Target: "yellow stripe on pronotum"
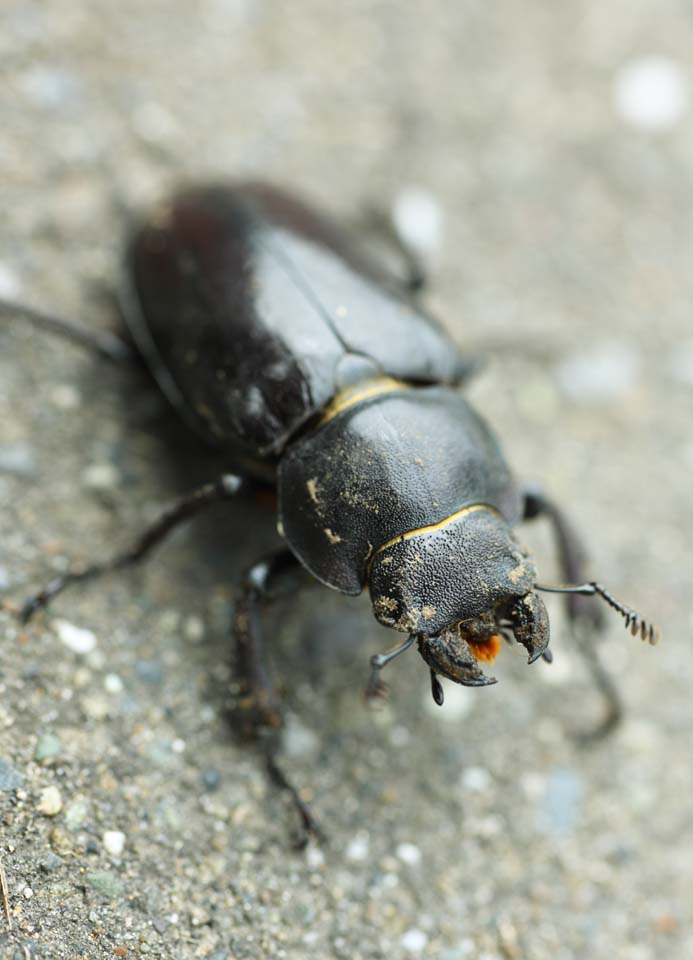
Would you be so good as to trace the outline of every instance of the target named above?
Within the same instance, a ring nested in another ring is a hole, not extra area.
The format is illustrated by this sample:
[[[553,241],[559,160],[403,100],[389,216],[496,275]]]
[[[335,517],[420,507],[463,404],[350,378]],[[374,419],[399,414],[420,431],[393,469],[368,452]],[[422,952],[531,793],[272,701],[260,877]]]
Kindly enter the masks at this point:
[[[389,547],[399,542],[410,539],[418,535],[442,529],[448,525],[466,514],[480,510],[486,510],[498,515],[498,511],[492,506],[485,504],[474,504],[463,507],[442,520],[435,523],[412,530],[396,536],[385,542],[374,551],[373,558],[378,554]]]

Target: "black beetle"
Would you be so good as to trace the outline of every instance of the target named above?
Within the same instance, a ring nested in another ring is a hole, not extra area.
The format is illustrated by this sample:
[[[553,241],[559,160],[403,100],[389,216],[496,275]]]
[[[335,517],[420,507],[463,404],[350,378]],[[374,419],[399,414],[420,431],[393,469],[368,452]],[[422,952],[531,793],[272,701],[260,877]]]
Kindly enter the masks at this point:
[[[483,674],[478,662],[492,660],[502,639],[524,645],[530,663],[548,654],[549,621],[539,590],[568,591],[571,618],[593,618],[594,610],[579,604],[580,594],[601,594],[645,640],[656,641],[656,630],[594,583],[582,583],[583,549],[558,508],[539,491],[519,488],[494,436],[458,390],[475,366],[415,299],[412,288],[358,249],[344,231],[288,194],[261,184],[191,187],[156,208],[129,236],[121,301],[129,333],[164,393],[191,427],[228,455],[230,473],[175,503],[124,555],[56,578],[23,606],[24,621],[68,585],[138,561],[180,521],[212,503],[265,485],[277,490],[279,532],[286,546],[250,567],[243,579],[232,623],[242,688],[241,710],[248,730],[280,726],[280,713],[262,654],[257,612],[286,568],[300,564],[326,586],[352,596],[369,589],[376,619],[407,637],[388,653],[373,657],[368,695],[381,693],[380,668],[415,643],[428,666],[435,702],[444,701],[439,676],[476,687],[496,682]],[[539,584],[533,562],[513,534],[516,524],[544,514],[554,526],[566,587]],[[94,335],[25,309],[26,314],[91,343]],[[102,352],[119,358],[128,355],[127,345],[109,340],[93,344]],[[617,717],[617,701],[600,672],[598,678],[611,697],[610,725]],[[275,778],[295,793],[272,760]]]

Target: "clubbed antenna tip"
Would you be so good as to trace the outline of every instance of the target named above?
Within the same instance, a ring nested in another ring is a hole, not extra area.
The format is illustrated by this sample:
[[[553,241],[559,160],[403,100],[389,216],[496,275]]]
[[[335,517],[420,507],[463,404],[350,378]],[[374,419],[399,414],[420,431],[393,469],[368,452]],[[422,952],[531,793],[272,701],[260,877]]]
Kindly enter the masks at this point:
[[[570,585],[535,584],[535,588],[544,592],[578,594],[585,595],[598,595],[624,618],[626,627],[634,637],[639,634],[643,641],[647,641],[653,646],[657,644],[660,638],[660,632],[657,626],[641,617],[637,612],[621,603],[601,585],[595,581],[583,584]]]

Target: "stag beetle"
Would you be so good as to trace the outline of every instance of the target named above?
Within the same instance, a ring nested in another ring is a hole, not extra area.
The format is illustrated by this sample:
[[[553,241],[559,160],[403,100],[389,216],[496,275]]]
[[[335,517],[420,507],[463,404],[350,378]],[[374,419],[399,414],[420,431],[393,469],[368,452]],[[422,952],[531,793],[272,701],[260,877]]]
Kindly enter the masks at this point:
[[[234,611],[233,630],[246,726],[252,731],[280,726],[280,710],[263,658],[258,613],[287,569],[300,564],[325,586],[353,596],[368,588],[376,620],[404,635],[404,641],[371,661],[368,697],[381,693],[380,669],[415,643],[429,670],[434,701],[443,704],[441,677],[473,687],[495,683],[479,666],[493,660],[503,640],[524,646],[530,663],[549,656],[549,619],[539,591],[568,591],[572,620],[591,615],[579,595],[599,594],[625,618],[632,631],[655,643],[656,630],[594,582],[583,582],[583,549],[559,508],[539,490],[519,487],[491,430],[458,391],[475,367],[414,296],[418,272],[406,283],[363,252],[342,229],[289,194],[262,184],[217,185],[186,188],[159,206],[130,233],[120,300],[130,336],[164,394],[192,428],[227,454],[230,472],[179,500],[121,556],[57,577],[27,602],[20,613],[24,622],[68,585],[141,560],[175,525],[212,503],[269,487],[276,491],[281,548],[253,565],[243,577]],[[533,561],[512,532],[519,522],[545,515],[555,531],[565,586],[539,583]],[[74,336],[115,360],[130,355],[126,344],[20,307],[32,319]],[[273,760],[275,779],[294,792]],[[611,721],[618,714],[612,694]]]

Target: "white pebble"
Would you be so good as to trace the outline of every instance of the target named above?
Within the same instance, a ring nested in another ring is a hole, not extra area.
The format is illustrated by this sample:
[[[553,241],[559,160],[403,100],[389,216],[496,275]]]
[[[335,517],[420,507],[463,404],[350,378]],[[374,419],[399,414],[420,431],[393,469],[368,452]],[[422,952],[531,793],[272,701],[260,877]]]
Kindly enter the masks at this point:
[[[490,788],[492,781],[491,775],[486,769],[478,766],[472,766],[465,769],[461,777],[461,782],[464,789],[474,792],[484,792]]]
[[[177,738],[172,741],[171,746],[172,751],[177,754],[182,754],[186,748],[186,744],[184,740],[180,738]]]
[[[105,850],[110,854],[114,856],[121,856],[125,845],[126,837],[123,832],[115,830],[104,831],[102,839]]]
[[[91,489],[100,490],[110,489],[118,485],[120,479],[120,475],[116,468],[107,463],[95,463],[86,468],[83,472],[82,479],[85,486]]]
[[[624,121],[636,127],[653,131],[670,129],[681,120],[688,107],[688,80],[681,66],[670,58],[651,56],[634,60],[622,67],[615,77],[613,89],[614,106]]]
[[[402,843],[397,847],[396,852],[397,856],[405,863],[411,865],[415,865],[419,863],[421,859],[421,851],[416,845],[409,843]]]
[[[0,297],[8,299],[15,299],[20,295],[21,285],[17,275],[7,264],[0,262]]]
[[[637,383],[641,370],[641,352],[631,345],[623,341],[609,340],[574,355],[559,365],[556,371],[557,380],[562,393],[572,401],[585,405],[602,403],[620,398]]]
[[[355,862],[360,862],[367,859],[369,852],[369,839],[367,835],[363,834],[359,834],[350,841],[345,851],[345,855],[348,860]]]
[[[306,853],[306,863],[310,869],[318,869],[325,865],[325,857],[323,852],[318,846],[307,846]]]
[[[80,654],[87,654],[94,650],[96,643],[96,637],[94,633],[88,629],[80,628],[67,621],[60,619],[56,619],[53,623],[59,638],[64,645],[74,652]]]
[[[204,621],[199,616],[191,615],[186,618],[184,625],[184,632],[187,639],[193,642],[201,640],[204,637],[205,629]]]
[[[107,692],[113,694],[120,694],[123,690],[123,683],[121,678],[115,673],[108,673],[104,678],[104,687]]]
[[[440,205],[434,196],[427,191],[416,187],[406,187],[395,198],[392,213],[394,224],[403,241],[423,254],[430,255],[434,253],[440,248],[442,240],[442,213]]]
[[[411,928],[403,934],[400,940],[400,944],[403,949],[411,953],[420,953],[426,947],[428,940],[427,934],[423,931],[417,928]]]
[[[59,409],[64,410],[73,410],[80,406],[81,402],[81,395],[78,389],[71,384],[57,384],[50,393],[50,399],[53,405]]]
[[[285,752],[287,756],[296,758],[313,754],[319,746],[320,740],[316,733],[297,719],[294,715],[289,713],[284,731],[283,744]]]
[[[33,891],[31,887],[27,886],[23,889],[23,895],[25,899],[30,899],[33,895]]]
[[[165,146],[171,143],[178,136],[179,128],[172,114],[159,104],[154,102],[144,102],[136,107],[132,117],[133,128],[142,140],[149,144],[156,146]]]
[[[54,786],[49,786],[42,790],[37,808],[38,812],[50,817],[56,816],[63,808],[63,800],[59,789]]]

